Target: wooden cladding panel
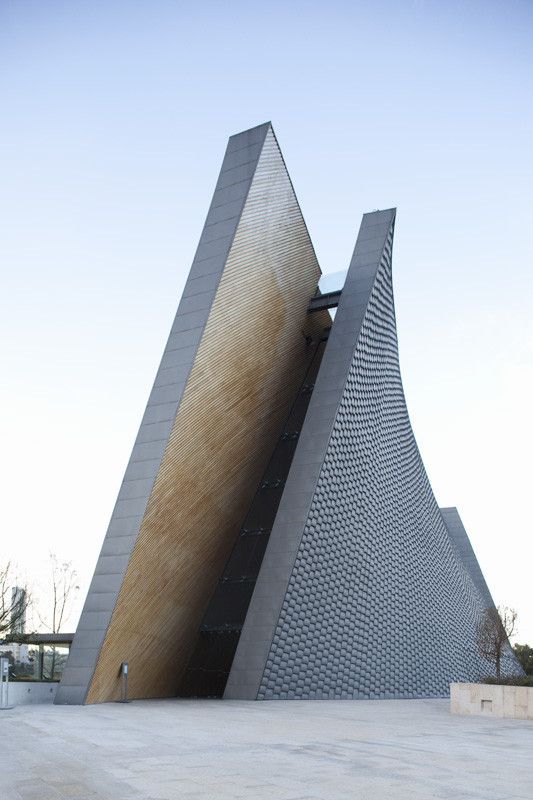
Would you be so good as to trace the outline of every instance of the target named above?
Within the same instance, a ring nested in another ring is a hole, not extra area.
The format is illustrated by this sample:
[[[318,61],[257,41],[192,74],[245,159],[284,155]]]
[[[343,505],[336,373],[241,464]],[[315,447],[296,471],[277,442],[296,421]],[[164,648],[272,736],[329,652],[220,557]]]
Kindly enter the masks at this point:
[[[121,661],[129,661],[129,691],[131,698],[174,696],[196,641],[199,625],[307,367],[312,348],[307,347],[304,333],[319,333],[329,318],[326,312],[307,317],[306,310],[320,273],[311,243],[275,139],[269,131],[185,390],[91,682],[87,703],[117,699],[120,692],[118,673]]]

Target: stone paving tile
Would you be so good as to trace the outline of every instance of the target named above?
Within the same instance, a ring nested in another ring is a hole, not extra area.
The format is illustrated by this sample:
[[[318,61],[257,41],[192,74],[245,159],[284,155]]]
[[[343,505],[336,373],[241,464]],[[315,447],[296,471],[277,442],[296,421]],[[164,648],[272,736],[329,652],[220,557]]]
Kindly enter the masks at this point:
[[[533,726],[531,722],[451,717],[447,701],[294,701],[246,703],[234,701],[136,701],[125,707],[114,704],[84,707],[33,706],[17,708],[1,717],[4,748],[0,754],[0,800],[190,800],[234,800],[389,800],[533,800]]]

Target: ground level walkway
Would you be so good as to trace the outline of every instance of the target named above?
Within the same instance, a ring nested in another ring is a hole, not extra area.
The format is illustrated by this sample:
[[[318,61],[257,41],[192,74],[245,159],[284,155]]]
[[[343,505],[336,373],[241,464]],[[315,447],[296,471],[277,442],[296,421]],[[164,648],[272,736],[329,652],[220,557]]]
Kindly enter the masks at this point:
[[[23,706],[0,713],[0,799],[7,800],[174,800],[178,798],[226,800],[230,798],[289,800],[319,798],[330,800],[425,800],[436,798],[455,800],[533,800],[533,722],[450,716],[448,700],[387,701],[257,702],[165,700],[80,707],[52,706]]]

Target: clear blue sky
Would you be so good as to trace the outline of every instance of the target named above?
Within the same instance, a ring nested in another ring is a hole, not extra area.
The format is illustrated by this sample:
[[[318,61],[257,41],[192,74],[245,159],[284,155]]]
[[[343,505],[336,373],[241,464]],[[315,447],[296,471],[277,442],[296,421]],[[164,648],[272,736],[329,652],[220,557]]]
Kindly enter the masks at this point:
[[[84,597],[162,349],[199,237],[228,135],[270,119],[273,123],[325,273],[347,267],[363,211],[398,206],[394,272],[402,370],[413,426],[439,503],[458,506],[497,602],[518,607],[521,637],[533,641],[531,477],[533,376],[533,294],[531,216],[533,117],[533,3],[525,1],[443,2],[217,2],[4,0],[0,5],[1,178],[0,203],[2,286],[2,558],[13,556],[32,582],[41,580],[48,549],[76,562]]]

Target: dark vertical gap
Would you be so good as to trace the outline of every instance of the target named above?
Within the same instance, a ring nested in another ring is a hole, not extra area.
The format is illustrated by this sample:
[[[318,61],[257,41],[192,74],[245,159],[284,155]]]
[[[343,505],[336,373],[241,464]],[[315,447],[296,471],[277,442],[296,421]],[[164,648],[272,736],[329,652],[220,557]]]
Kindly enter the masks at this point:
[[[297,394],[286,422],[241,528],[239,535],[209,604],[201,625],[197,642],[177,695],[193,697],[219,697],[223,695],[244,622],[292,461],[324,350],[328,331],[313,343],[315,350],[303,382]]]

